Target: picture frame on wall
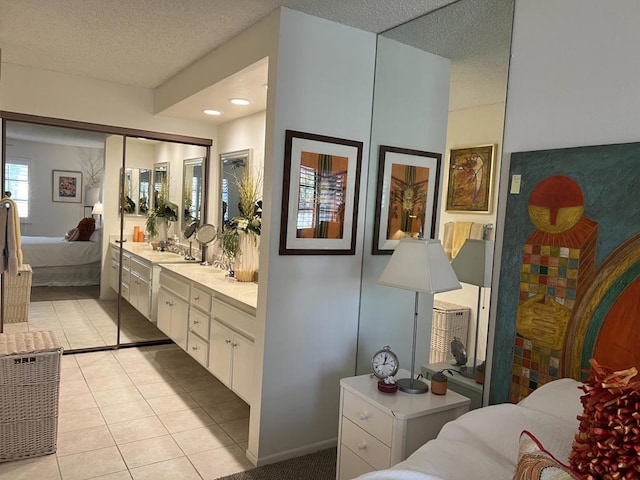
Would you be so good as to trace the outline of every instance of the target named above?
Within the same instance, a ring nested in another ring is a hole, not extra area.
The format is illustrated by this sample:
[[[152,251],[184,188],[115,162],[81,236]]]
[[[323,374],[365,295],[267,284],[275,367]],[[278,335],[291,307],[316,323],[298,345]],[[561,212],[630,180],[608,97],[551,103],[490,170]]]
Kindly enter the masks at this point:
[[[449,157],[449,169],[448,188],[446,198],[446,211],[450,212],[471,213],[491,213],[492,188],[494,171],[496,145],[491,144],[468,147],[451,149]]]
[[[392,254],[401,238],[414,237],[435,238],[442,155],[438,153],[381,145],[379,149],[379,160],[377,180],[375,217],[372,255]]]
[[[52,173],[52,190],[53,196],[52,200],[55,202],[78,203],[82,202],[82,172],[77,171],[53,170]]]
[[[284,255],[355,255],[360,181],[363,149],[363,142],[291,130],[285,130],[285,157],[279,254]]]

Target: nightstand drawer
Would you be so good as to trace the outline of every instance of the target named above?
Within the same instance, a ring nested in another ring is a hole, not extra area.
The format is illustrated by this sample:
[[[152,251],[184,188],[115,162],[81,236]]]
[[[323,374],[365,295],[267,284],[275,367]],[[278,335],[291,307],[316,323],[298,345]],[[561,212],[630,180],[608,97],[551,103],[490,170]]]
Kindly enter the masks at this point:
[[[393,418],[380,409],[348,391],[344,391],[343,415],[357,425],[368,432],[387,445],[391,445],[393,422]]]
[[[342,443],[357,455],[377,470],[385,469],[391,466],[391,451],[389,447],[370,434],[347,419],[343,417],[342,422]]]
[[[342,443],[340,451],[339,477],[338,480],[350,480],[369,472],[375,471],[374,468],[363,460],[343,444]]]

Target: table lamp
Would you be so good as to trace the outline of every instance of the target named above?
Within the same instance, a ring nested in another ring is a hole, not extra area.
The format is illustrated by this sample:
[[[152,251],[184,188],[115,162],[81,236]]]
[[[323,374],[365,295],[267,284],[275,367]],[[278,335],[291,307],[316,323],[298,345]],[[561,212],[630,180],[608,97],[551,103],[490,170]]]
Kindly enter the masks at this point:
[[[92,214],[93,215],[98,215],[98,219],[97,226],[100,226],[101,222],[101,217],[103,214],[103,205],[101,202],[97,202],[93,205]]]
[[[475,340],[473,356],[473,362],[471,367],[464,366],[460,368],[460,373],[467,378],[475,378],[475,371],[477,360],[478,337],[479,331],[480,305],[482,288],[491,287],[494,245],[493,241],[487,240],[467,239],[458,253],[451,263],[453,269],[460,282],[478,286],[478,295],[475,326]]]
[[[429,390],[427,384],[415,379],[415,362],[417,334],[419,293],[431,295],[461,288],[449,261],[439,240],[414,238],[405,238],[400,240],[386,267],[378,280],[378,284],[416,292],[415,294],[413,337],[413,345],[411,359],[411,378],[397,380],[399,390],[414,394],[424,393]],[[428,314],[432,316],[432,311]]]

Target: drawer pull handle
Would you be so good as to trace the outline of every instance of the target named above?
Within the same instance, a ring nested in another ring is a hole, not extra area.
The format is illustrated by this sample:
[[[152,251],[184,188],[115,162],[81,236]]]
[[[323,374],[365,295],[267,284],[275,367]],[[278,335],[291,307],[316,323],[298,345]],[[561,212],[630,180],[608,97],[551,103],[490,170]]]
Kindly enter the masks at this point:
[[[200,321],[198,320],[193,320],[193,324],[196,325],[200,323]]]
[[[192,346],[192,350],[196,351],[197,349],[198,351],[198,347],[196,346]]]
[[[237,348],[238,344],[237,343],[233,343],[230,345],[234,348]]]
[[[194,301],[197,301],[201,298],[199,296],[194,296]]]
[[[225,344],[230,344],[231,342],[231,340],[227,339],[225,339]]]
[[[366,450],[366,448],[367,446],[365,441],[363,441],[357,444],[357,448],[360,450]]]
[[[359,415],[360,420],[367,420],[369,418],[369,414],[368,412],[364,412]]]

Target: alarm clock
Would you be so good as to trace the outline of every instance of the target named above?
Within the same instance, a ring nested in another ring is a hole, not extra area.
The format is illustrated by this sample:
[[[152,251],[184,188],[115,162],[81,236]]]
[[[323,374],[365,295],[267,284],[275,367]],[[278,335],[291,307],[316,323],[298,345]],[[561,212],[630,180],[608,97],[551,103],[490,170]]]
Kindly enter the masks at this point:
[[[374,354],[372,358],[372,366],[374,375],[380,379],[384,380],[397,374],[399,367],[399,363],[397,355],[392,351],[389,346],[385,346]]]

